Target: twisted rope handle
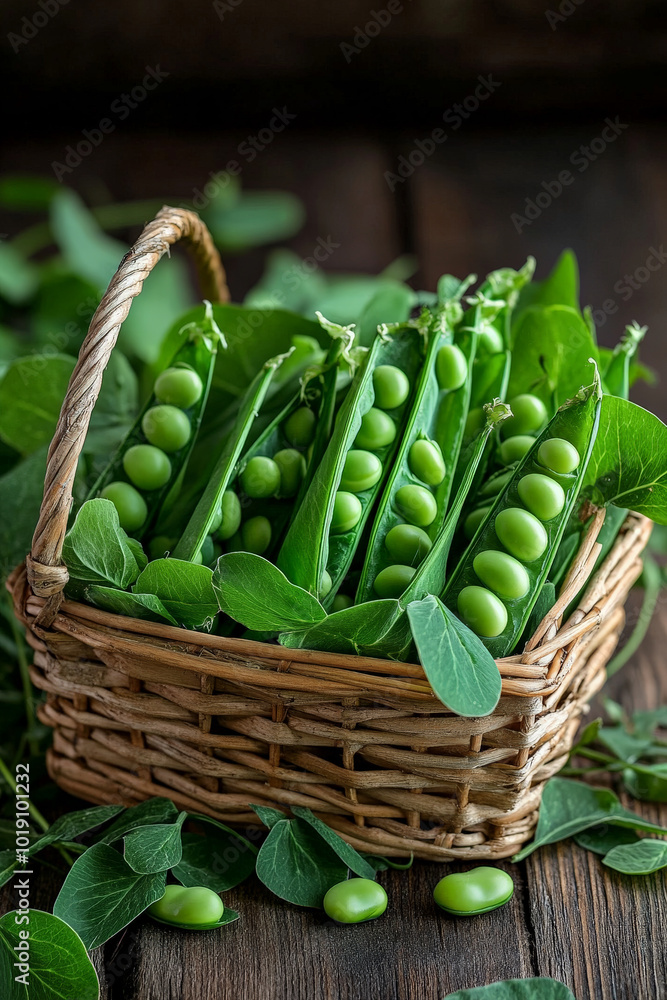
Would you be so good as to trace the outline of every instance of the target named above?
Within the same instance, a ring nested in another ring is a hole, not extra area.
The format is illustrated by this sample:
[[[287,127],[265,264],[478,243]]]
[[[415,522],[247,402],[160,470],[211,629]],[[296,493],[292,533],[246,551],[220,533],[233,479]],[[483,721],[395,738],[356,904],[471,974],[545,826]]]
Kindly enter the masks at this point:
[[[68,577],[67,569],[61,562],[62,548],[72,501],[73,482],[92,412],[100,390],[102,378],[121,326],[128,314],[134,297],[140,293],[147,276],[172,245],[182,239],[194,257],[204,298],[217,302],[229,301],[230,297],[223,266],[208,229],[197,215],[191,211],[165,206],[145,228],[139,238],[120,263],[92,319],[71,378],[48,454],[44,491],[39,518],[32,541],[32,549],[26,560],[28,582],[35,595],[49,599],[40,615],[40,624],[48,627],[57,612]]]

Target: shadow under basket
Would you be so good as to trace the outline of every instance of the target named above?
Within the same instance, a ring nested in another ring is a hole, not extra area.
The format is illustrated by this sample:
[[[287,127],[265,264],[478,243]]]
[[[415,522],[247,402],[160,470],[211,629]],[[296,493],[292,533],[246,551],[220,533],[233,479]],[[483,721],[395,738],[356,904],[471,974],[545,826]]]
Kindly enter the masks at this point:
[[[193,250],[207,298],[228,298],[221,263],[206,231],[194,213],[164,208],[125,257],[94,317],[69,388],[49,456],[44,499],[30,555],[7,582],[34,654],[31,681],[48,695],[38,715],[55,732],[48,758],[49,775],[66,791],[89,802],[131,805],[152,796],[168,797],[180,808],[205,813],[230,824],[258,824],[250,802],[278,807],[308,806],[357,849],[386,856],[468,860],[502,858],[515,853],[534,831],[544,782],[564,765],[587,702],[604,684],[606,666],[623,628],[625,596],[641,572],[641,553],[650,535],[651,521],[630,513],[610,553],[595,572],[604,511],[594,511],[556,603],[521,652],[497,661],[502,677],[502,696],[493,714],[479,719],[455,716],[434,696],[420,665],[304,650],[211,635],[115,615],[62,599],[68,575],[60,560],[71,500],[71,484],[102,374],[122,322],[154,263],[180,238]],[[562,617],[575,599],[578,604],[564,623]]]

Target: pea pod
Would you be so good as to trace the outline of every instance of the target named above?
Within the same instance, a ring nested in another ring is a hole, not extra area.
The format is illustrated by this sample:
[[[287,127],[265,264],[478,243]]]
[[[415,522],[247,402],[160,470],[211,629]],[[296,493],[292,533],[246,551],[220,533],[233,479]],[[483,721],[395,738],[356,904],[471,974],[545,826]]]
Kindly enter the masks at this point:
[[[600,380],[596,369],[594,383],[561,407],[518,466],[481,524],[443,592],[442,601],[468,624],[494,656],[503,656],[512,650],[524,627],[555,557],[558,546],[579,493],[599,424],[601,397]]]
[[[218,345],[226,346],[225,340],[214,319],[211,304],[206,302],[205,319],[199,324],[188,324],[181,332],[187,338],[174,356],[168,368],[158,376],[152,393],[128,434],[90,491],[86,499],[102,495],[113,501],[117,507],[122,526],[136,538],[142,538],[156,519],[161,508],[183,475],[200,427],[213,376]]]
[[[430,341],[411,412],[374,521],[356,597],[356,604],[378,597],[399,596],[374,590],[375,580],[396,563],[414,567],[424,558],[438,534],[445,518],[456,462],[461,444],[470,393],[469,373],[475,354],[477,332],[474,327],[463,330],[460,335],[454,337],[452,318],[458,318],[449,303],[436,317],[429,332]],[[410,504],[400,500],[404,496],[424,503],[428,491],[433,496],[435,515],[428,525],[417,523],[429,519],[411,516]]]
[[[635,323],[626,327],[623,337],[615,349],[607,365],[602,374],[602,381],[606,392],[625,399],[629,399],[630,377],[630,365],[647,331],[647,327],[640,327]]]
[[[224,495],[239,459],[255,418],[275,373],[288,355],[278,355],[265,363],[246,391],[239,409],[233,429],[228,437],[204,492],[172,554],[174,558],[189,561],[197,561],[205,541],[209,535],[222,505]]]
[[[330,605],[350,565],[362,532],[392,461],[409,407],[409,398],[423,361],[423,349],[426,330],[424,321],[401,325],[397,330],[384,329],[373,343],[349,390],[337,417],[330,442],[290,527],[277,559],[277,564],[291,582],[323,598]],[[373,452],[353,447],[364,417],[378,402],[396,405],[387,410],[397,426],[396,438]],[[361,507],[354,526],[345,532],[330,533],[338,493],[355,495]],[[392,387],[387,376],[391,376],[396,384]]]

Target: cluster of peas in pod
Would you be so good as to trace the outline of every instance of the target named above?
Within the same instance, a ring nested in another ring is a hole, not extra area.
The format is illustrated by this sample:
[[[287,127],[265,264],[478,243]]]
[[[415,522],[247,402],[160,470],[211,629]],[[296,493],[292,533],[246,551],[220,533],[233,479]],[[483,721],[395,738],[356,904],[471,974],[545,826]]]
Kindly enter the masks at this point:
[[[154,395],[157,402],[145,412],[140,426],[146,442],[132,445],[124,454],[122,464],[127,481],[117,480],[110,483],[101,491],[101,497],[112,501],[117,510],[121,527],[130,534],[139,530],[147,519],[148,508],[144,495],[164,488],[172,477],[172,462],[169,456],[183,449],[189,442],[192,432],[191,422],[187,412],[201,399],[203,386],[200,376],[189,366],[167,368],[157,378],[154,385]]]
[[[480,637],[493,638],[502,635],[508,623],[507,602],[521,600],[529,592],[530,580],[526,567],[542,557],[548,545],[548,537],[544,525],[560,514],[565,505],[565,491],[555,477],[564,477],[573,474],[580,464],[580,456],[576,448],[564,438],[546,438],[538,448],[537,461],[544,471],[530,473],[522,477],[517,484],[517,492],[524,507],[507,507],[497,514],[494,524],[495,534],[502,549],[493,548],[481,551],[474,558],[473,569],[483,586],[469,585],[460,590],[457,601],[458,612],[463,621]]]
[[[547,411],[543,402],[536,396],[527,393],[516,396],[508,402],[513,414],[501,427],[502,442],[497,453],[497,459],[502,467],[512,466],[523,458],[534,444],[535,438],[548,419]],[[464,523],[464,534],[470,541],[488,513],[496,497],[512,476],[512,468],[507,471],[501,471],[490,477],[480,488],[478,492],[480,504],[468,514]]]
[[[374,405],[363,415],[353,448],[348,452],[338,490],[335,496],[330,528],[330,534],[345,534],[356,527],[362,515],[362,505],[357,495],[375,486],[383,475],[382,463],[375,452],[388,446],[395,440],[398,426],[390,413],[404,404],[410,392],[410,383],[405,373],[395,365],[378,365],[373,372]],[[342,610],[352,604],[352,598],[340,592],[333,600],[332,611]],[[331,576],[325,571],[322,580],[321,597],[325,597],[332,585]]]
[[[405,590],[414,576],[418,567],[433,546],[427,530],[433,524],[438,513],[438,506],[434,492],[445,478],[447,470],[439,444],[419,432],[408,451],[408,469],[414,481],[400,486],[392,498],[393,508],[403,522],[394,525],[385,536],[384,545],[393,563],[380,570],[373,583],[375,593],[381,598],[398,598]],[[465,382],[468,372],[466,357],[456,344],[444,344],[436,355],[435,372],[439,389],[453,391],[460,388]]]
[[[241,471],[238,479],[241,490],[249,500],[290,499],[296,496],[306,473],[306,453],[313,441],[316,430],[316,416],[311,408],[304,405],[294,410],[283,423],[282,434],[290,446],[277,450],[272,456],[258,455],[251,457]],[[221,520],[217,528],[217,538],[226,542],[229,551],[245,551],[262,556],[269,548],[272,540],[272,525],[270,519],[263,514],[252,515],[243,521],[241,501],[235,491],[229,490],[223,494]]]

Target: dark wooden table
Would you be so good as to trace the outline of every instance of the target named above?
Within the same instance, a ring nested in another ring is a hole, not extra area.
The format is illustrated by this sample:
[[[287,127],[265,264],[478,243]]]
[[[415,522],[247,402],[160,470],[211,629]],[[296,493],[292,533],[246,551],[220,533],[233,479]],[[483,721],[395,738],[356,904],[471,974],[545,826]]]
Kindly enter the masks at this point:
[[[512,903],[495,913],[468,920],[449,918],[433,907],[431,888],[452,866],[417,863],[411,871],[382,873],[391,907],[380,922],[351,928],[337,927],[316,913],[277,903],[254,878],[228,895],[228,903],[239,910],[243,920],[217,933],[175,933],[142,921],[95,954],[105,1000],[439,1000],[449,992],[510,977],[551,976],[566,983],[580,1000],[664,1000],[667,996],[667,957],[664,936],[667,908],[665,873],[632,880],[604,868],[598,859],[569,843],[540,851],[521,865],[503,864],[516,881]],[[320,236],[339,243],[326,266],[331,269],[378,271],[401,253],[415,253],[422,264],[416,284],[430,288],[443,270],[461,274],[506,265],[519,266],[529,253],[536,254],[543,275],[564,246],[574,246],[581,260],[583,299],[597,307],[612,298],[619,309],[600,329],[601,342],[613,344],[631,318],[651,324],[645,358],[664,371],[666,298],[664,274],[654,273],[625,300],[613,284],[642,265],[660,238],[667,216],[667,185],[664,164],[667,132],[634,124],[533,223],[519,234],[509,218],[566,164],[572,151],[598,134],[601,122],[549,131],[459,132],[392,194],[384,176],[424,133],[375,138],[359,135],[286,134],[244,171],[244,185],[292,188],[305,199],[310,219],[292,247],[306,258]],[[244,135],[127,135],[118,130],[72,180],[83,189],[94,172],[103,178],[118,198],[176,194],[184,201],[228,162]],[[663,602],[640,651],[605,691],[629,709],[654,707],[667,701],[667,608]],[[0,153],[0,170],[30,169],[43,172],[71,137],[65,135]],[[260,253],[228,262],[233,293],[242,294],[261,272]],[[58,876],[45,870],[36,880],[34,905],[50,909],[58,889]],[[638,399],[666,417],[664,391],[642,387]],[[667,809],[642,805],[640,812],[667,825]],[[0,913],[13,905],[9,891],[0,894]],[[62,811],[81,805],[63,796]]]

